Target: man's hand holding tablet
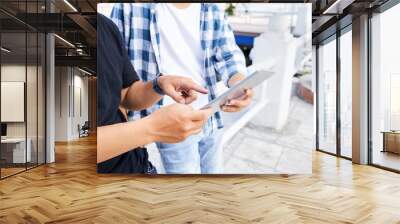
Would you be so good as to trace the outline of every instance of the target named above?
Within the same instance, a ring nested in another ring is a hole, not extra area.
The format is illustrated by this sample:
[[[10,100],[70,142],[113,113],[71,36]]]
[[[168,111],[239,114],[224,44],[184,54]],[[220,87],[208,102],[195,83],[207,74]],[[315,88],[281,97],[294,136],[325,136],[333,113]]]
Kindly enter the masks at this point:
[[[210,102],[206,105],[205,105],[200,109],[212,108],[213,113],[221,110],[227,112],[235,112],[239,111],[250,104],[253,96],[253,88],[262,83],[269,78],[275,73],[266,71],[258,71],[246,77],[239,74],[232,77],[228,84],[231,88]]]
[[[236,92],[236,94],[231,96],[231,98],[226,101],[221,107],[221,110],[225,112],[237,112],[248,106],[251,102],[252,101],[253,93],[252,89],[248,88],[250,89],[245,89],[242,91]],[[241,74],[238,74],[234,76],[229,80],[229,87],[233,86],[237,83],[245,79],[245,76]]]
[[[245,89],[242,95],[236,98],[230,99],[224,104],[221,107],[222,111],[227,112],[237,112],[248,106],[251,102],[253,97],[253,90],[251,89]]]

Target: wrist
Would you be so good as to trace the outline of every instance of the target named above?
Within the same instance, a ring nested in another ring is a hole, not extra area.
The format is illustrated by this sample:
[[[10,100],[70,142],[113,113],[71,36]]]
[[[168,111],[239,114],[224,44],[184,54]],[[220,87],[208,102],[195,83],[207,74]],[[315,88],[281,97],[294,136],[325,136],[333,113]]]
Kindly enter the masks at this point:
[[[145,130],[144,130],[146,138],[150,143],[159,141],[158,129],[157,129],[159,125],[152,113],[151,115],[141,119],[144,124]]]
[[[150,143],[151,142],[155,142],[156,140],[156,134],[155,127],[156,127],[152,118],[151,115],[150,116],[140,119],[140,120],[143,124],[143,129],[144,135],[143,135],[146,140],[145,141]]]
[[[152,82],[152,86],[154,91],[160,95],[165,95],[165,93],[163,89],[163,85],[162,81],[164,78],[161,73],[160,76],[156,77]]]

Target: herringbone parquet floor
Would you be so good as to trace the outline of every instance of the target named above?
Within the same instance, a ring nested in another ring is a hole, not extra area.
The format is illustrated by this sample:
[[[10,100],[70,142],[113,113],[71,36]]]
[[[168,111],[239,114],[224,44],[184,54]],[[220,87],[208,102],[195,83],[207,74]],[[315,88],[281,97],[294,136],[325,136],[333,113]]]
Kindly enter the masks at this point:
[[[313,175],[275,176],[253,176],[245,175],[216,177],[212,176],[190,176],[186,177],[170,176],[155,177],[112,175],[104,175],[96,174],[95,164],[96,147],[94,138],[87,138],[81,141],[57,145],[57,163],[40,167],[7,179],[0,181],[0,223],[158,223],[373,223],[400,223],[400,175],[381,170],[373,167],[353,165],[348,161],[320,153],[314,153]]]

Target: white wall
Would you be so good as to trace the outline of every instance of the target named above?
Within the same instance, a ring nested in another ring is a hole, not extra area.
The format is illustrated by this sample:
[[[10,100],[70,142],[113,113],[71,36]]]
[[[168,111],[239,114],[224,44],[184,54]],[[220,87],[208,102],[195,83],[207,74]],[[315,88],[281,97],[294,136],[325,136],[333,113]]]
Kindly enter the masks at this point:
[[[11,64],[9,65],[2,65],[1,70],[1,81],[4,82],[26,82],[25,77],[26,73],[26,69],[25,65]],[[21,137],[25,136],[24,126],[24,122],[13,122],[9,123],[8,121],[8,132],[12,132],[10,134],[15,137]],[[2,111],[7,110],[7,108],[1,108]],[[30,67],[28,67],[28,71],[29,70],[33,69]],[[24,130],[18,130],[22,128]],[[24,108],[21,109],[24,110]],[[4,97],[3,95],[2,98]]]
[[[32,66],[25,67],[25,63],[24,65],[14,64],[9,64],[7,65],[2,65],[1,68],[1,80],[4,81],[9,81],[26,82],[25,78],[26,74],[26,70],[27,68],[28,74],[35,68]],[[25,137],[25,122],[7,122],[7,136],[10,137]],[[36,92],[33,94],[27,93],[28,97],[32,96],[36,96]],[[6,108],[1,108],[1,110],[6,110]],[[31,120],[30,117],[28,117],[28,120]]]
[[[68,141],[69,137],[68,138],[69,127],[68,123],[69,115],[69,94],[68,96],[69,88],[69,68],[65,67],[56,67],[55,70],[55,141]]]
[[[55,87],[56,85],[55,98],[55,141],[68,141],[79,138],[78,125],[83,125],[85,121],[88,121],[88,78],[83,76],[81,72],[75,68],[67,67],[56,67],[56,80]],[[82,112],[80,114],[80,104]]]
[[[83,125],[85,121],[88,121],[88,78],[80,75],[83,74],[79,72],[78,75],[76,74],[77,70],[75,70],[74,81],[73,86],[74,84],[74,90],[72,98],[74,99],[73,106],[74,104],[74,108],[72,108],[72,114],[71,125],[72,129],[70,134],[75,138],[79,138],[78,125]]]
[[[24,110],[25,104],[24,106],[25,98],[25,82],[9,82],[1,81],[1,108],[6,108],[3,110],[1,110],[1,122],[24,122]]]

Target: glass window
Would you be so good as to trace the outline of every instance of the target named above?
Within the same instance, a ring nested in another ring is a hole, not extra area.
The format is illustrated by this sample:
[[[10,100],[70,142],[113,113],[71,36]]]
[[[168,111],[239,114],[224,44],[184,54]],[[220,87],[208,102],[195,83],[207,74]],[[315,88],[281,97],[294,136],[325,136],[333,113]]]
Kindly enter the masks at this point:
[[[351,30],[341,35],[340,40],[340,102],[341,140],[341,145],[340,149],[341,151],[341,155],[350,158],[352,157],[352,34]]]
[[[26,49],[26,35],[25,31],[19,32],[2,32],[1,37],[1,88],[1,123],[2,127],[1,152],[1,172],[2,178],[25,170],[27,160],[30,161],[30,152],[26,139],[27,128],[26,123],[25,110],[26,76],[27,72],[26,59],[27,54]]]
[[[38,89],[37,87],[38,65],[37,67],[38,59],[37,55],[38,53],[37,44],[38,40],[38,36],[36,32],[28,32],[27,35],[27,71],[26,90],[27,92],[26,97],[27,108],[26,106],[27,116],[27,133],[28,149],[32,152],[29,154],[30,158],[27,164],[27,168],[33,167],[37,165],[37,156],[38,158],[37,149],[37,125],[37,119],[38,115],[37,106],[37,100],[38,96],[37,93]]]
[[[39,32],[33,28],[5,14],[0,12],[0,17],[7,18],[7,23],[0,22],[0,35],[1,57],[0,56],[1,74],[0,78],[1,84],[1,136],[0,153],[0,179],[36,166],[45,162],[45,71],[44,67],[45,63],[45,35]],[[26,1],[0,2],[0,6],[19,13],[38,13],[43,11],[43,7],[44,1],[40,1],[29,2],[26,6]]]
[[[336,153],[336,41],[334,37],[333,40],[325,44],[319,46],[318,51],[318,88],[319,88],[318,92],[319,96],[318,95],[319,131],[319,137],[318,141],[319,145],[319,149],[328,152],[332,153]]]
[[[372,52],[371,102],[371,112],[370,114],[372,123],[371,126],[372,148],[372,163],[400,171],[400,66],[398,54],[400,51],[400,34],[396,28],[400,19],[400,6],[399,4],[383,12],[373,16],[371,20],[372,26]]]
[[[27,110],[27,139],[30,143],[31,151],[31,161],[27,165],[28,168],[34,167],[38,165],[38,160],[39,156],[38,151],[38,100],[39,94],[38,90],[39,62],[39,33],[32,29],[27,29],[27,50],[28,54],[27,59]],[[29,13],[39,13],[39,6],[38,2],[28,2],[27,11]],[[38,17],[33,17],[32,20],[38,20]],[[33,22],[38,24],[38,21]]]

